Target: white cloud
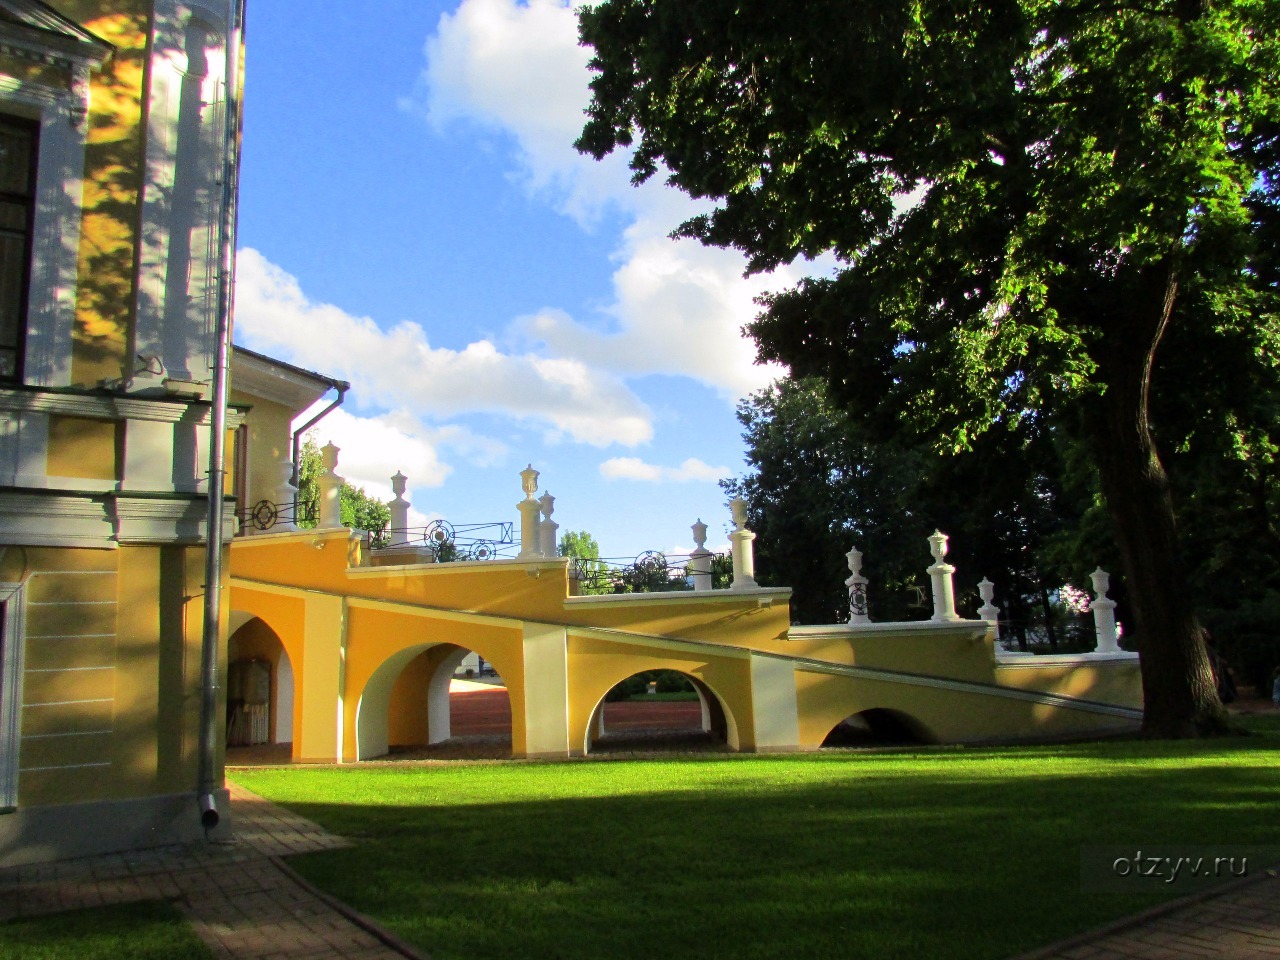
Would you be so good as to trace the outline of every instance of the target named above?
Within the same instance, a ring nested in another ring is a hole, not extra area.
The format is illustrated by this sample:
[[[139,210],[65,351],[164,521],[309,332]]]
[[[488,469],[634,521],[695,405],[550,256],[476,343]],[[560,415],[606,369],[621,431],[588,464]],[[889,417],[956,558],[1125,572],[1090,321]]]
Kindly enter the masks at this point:
[[[412,408],[427,416],[440,417],[473,412],[494,412],[520,419],[541,419],[576,441],[599,446],[617,443],[630,446],[649,440],[653,434],[650,411],[617,377],[591,369],[584,361],[575,358],[504,354],[488,339],[477,340],[461,350],[431,347],[422,326],[406,321],[384,332],[371,318],[354,316],[335,306],[310,301],[295,278],[251,248],[240,251],[237,270],[236,335],[246,346],[353,383],[356,404],[391,409]]]
[[[696,458],[687,459],[677,467],[666,467],[646,463],[638,458],[622,457],[608,459],[599,465],[600,474],[607,480],[631,480],[645,482],[715,482],[733,472],[727,467],[713,467]]]
[[[424,113],[438,128],[456,121],[469,121],[513,134],[518,145],[523,176],[531,190],[553,192],[559,210],[588,225],[607,204],[631,202],[625,156],[615,156],[602,165],[576,152],[572,145],[582,127],[589,98],[587,65],[592,52],[578,44],[576,19],[572,6],[560,0],[464,0],[455,12],[443,14],[425,49],[426,64],[417,95],[402,102],[408,109]]]
[[[795,283],[802,271],[788,268],[767,276],[743,278],[745,260],[736,252],[704,247],[693,241],[673,242],[667,234],[680,222],[709,208],[662,184],[661,174],[638,189],[631,185],[625,152],[615,152],[600,163],[577,153],[571,145],[581,131],[589,98],[589,49],[579,46],[574,8],[561,0],[464,0],[455,13],[443,15],[426,48],[426,63],[415,106],[440,128],[463,119],[513,136],[520,175],[532,190],[550,195],[559,210],[586,225],[608,204],[626,211],[632,220],[614,257],[621,264],[614,275],[616,329],[605,333],[552,308],[518,320],[513,331],[541,353],[628,378],[653,374],[684,375],[715,388],[730,402],[764,386],[783,372],[780,367],[755,365],[755,346],[740,330],[759,311],[753,300],[762,292]]]
[[[401,413],[362,418],[340,407],[327,415],[312,431],[319,445],[323,446],[331,442],[339,448],[338,472],[348,483],[361,488],[374,499],[389,502],[395,497],[390,478],[398,471],[408,479],[405,497],[410,503],[408,514],[410,528],[424,527],[441,514],[434,512],[424,512],[417,507],[430,501],[424,491],[442,486],[454,469],[440,459],[440,448],[452,444],[454,438],[449,430],[433,430],[421,427],[402,428],[406,418]],[[303,413],[298,419],[295,428],[310,419],[327,400],[322,400],[316,407]]]

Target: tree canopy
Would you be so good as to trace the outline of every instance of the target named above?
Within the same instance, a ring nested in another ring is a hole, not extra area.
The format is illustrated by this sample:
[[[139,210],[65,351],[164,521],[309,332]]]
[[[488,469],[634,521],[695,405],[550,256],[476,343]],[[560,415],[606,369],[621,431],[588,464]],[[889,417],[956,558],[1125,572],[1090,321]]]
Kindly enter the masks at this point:
[[[376,546],[385,543],[385,531],[391,520],[389,505],[370,496],[362,489],[343,480],[340,490],[340,519],[344,526],[369,532],[374,535]],[[318,515],[318,494],[317,480],[324,470],[320,448],[313,433],[307,433],[300,451],[298,498],[298,527],[315,527]]]
[[[1043,0],[810,0],[795,4],[741,4],[724,0],[606,0],[581,12],[581,38],[595,48],[592,104],[578,147],[597,157],[627,147],[638,182],[660,173],[691,196],[717,201],[714,210],[683,223],[677,233],[744,252],[753,271],[831,251],[840,269],[769,298],[751,329],[762,357],[824,381],[833,401],[881,432],[914,431],[944,450],[968,450],[983,433],[1056,431],[1084,445],[1097,470],[1136,618],[1149,733],[1184,736],[1224,725],[1190,592],[1167,473],[1157,447],[1150,398],[1162,342],[1180,327],[1204,351],[1222,350],[1266,380],[1275,364],[1277,151],[1280,122],[1280,5],[1268,0],[1149,0],[1143,3]]]

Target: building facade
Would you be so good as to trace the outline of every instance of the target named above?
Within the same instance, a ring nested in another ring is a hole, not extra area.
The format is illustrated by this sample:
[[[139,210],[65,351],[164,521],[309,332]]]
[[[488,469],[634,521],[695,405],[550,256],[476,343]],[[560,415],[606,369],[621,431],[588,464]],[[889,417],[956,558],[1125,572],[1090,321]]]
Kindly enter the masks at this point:
[[[204,834],[195,793],[202,749],[221,779],[221,746],[200,735],[207,484],[218,334],[228,310],[238,132],[240,4],[230,0],[0,0],[0,864],[27,862],[190,839]],[[226,424],[232,436],[242,419],[233,409]],[[230,507],[222,538],[234,530]]]

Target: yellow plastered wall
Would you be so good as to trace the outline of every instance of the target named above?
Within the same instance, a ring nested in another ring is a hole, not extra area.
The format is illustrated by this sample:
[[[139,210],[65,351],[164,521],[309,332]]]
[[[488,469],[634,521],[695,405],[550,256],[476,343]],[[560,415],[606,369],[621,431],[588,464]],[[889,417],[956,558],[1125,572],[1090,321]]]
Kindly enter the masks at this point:
[[[506,683],[511,698],[513,753],[523,753],[526,734],[524,722],[524,669],[521,631],[518,626],[471,621],[415,611],[381,608],[354,601],[348,606],[345,659],[344,734],[344,759],[353,760],[367,756],[360,747],[362,735],[357,725],[364,696],[379,704],[365,721],[381,725],[378,711],[386,709],[386,739],[392,744],[406,742],[400,738],[422,730],[422,707],[427,695],[426,686],[434,672],[428,668],[430,658],[421,665],[413,666],[424,651],[442,644],[475,651],[493,666]],[[386,751],[375,748],[372,755]],[[443,659],[447,652],[434,655]]]
[[[849,716],[873,709],[890,709],[919,724],[926,739],[941,742],[958,742],[1010,737],[1049,737],[1114,730],[1131,724],[1114,716],[988,694],[799,670],[796,677],[800,724],[800,747],[815,750],[836,725]]]
[[[1031,691],[1055,694],[1099,702],[1127,706],[1140,709],[1143,703],[1141,675],[1137,661],[1132,659],[1108,659],[1092,662],[1058,665],[1001,665],[996,668],[996,680],[1002,685]]]
[[[47,456],[47,472],[49,476],[113,481],[118,479],[123,424],[118,422],[63,416],[51,416],[49,420]]]
[[[25,612],[19,783],[19,806],[35,806],[164,794],[194,789],[199,718],[199,668],[202,633],[203,549],[170,545],[102,550],[10,547],[5,553],[0,579],[24,583]]]
[[[301,761],[306,755],[303,751],[311,747],[303,726],[303,697],[306,675],[305,643],[306,601],[304,595],[249,589],[232,581],[227,592],[229,608],[237,614],[260,619],[258,624],[251,619],[236,631],[235,638],[239,638],[244,630],[251,638],[260,631],[268,633],[283,647],[283,655],[289,658],[294,678],[292,759]]]
[[[786,599],[771,599],[768,607],[762,607],[755,596],[738,597],[720,591],[715,597],[704,599],[693,593],[684,593],[675,598],[654,600],[640,593],[623,601],[583,602],[564,606],[556,616],[572,625],[599,627],[638,633],[715,643],[727,643],[752,649],[795,653],[794,645],[786,641],[790,618],[789,604]]]
[[[624,680],[640,672],[660,669],[677,671],[695,678],[717,697],[736,735],[738,749],[754,750],[750,659],[744,656],[716,656],[703,652],[686,652],[585,636],[569,631],[569,738],[571,755],[579,755],[584,751],[588,736],[588,729],[596,708],[610,689]]]
[[[237,541],[232,552],[232,576],[236,578],[337,594],[425,606],[553,622],[564,619],[563,601],[568,594],[567,561],[541,561],[527,565],[496,562],[380,568],[376,576],[348,575],[349,568],[361,565],[360,538],[343,529],[310,531],[296,536],[250,537]]]
[[[247,446],[248,481],[246,503],[240,508],[249,507],[262,500],[276,501],[278,489],[283,479],[280,465],[292,459],[292,421],[297,412],[281,404],[248,395],[233,388],[230,393],[230,404],[252,407],[246,419],[248,437]]]
[[[388,717],[388,740],[390,746],[422,746],[432,741],[428,693],[431,682],[443,665],[459,648],[451,644],[438,644],[416,655],[403,669],[393,686]]]

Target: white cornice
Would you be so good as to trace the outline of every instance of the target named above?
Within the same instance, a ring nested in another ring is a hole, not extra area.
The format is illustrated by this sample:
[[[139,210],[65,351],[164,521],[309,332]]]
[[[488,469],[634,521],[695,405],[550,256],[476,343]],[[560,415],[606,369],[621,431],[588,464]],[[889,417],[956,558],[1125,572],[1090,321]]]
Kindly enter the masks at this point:
[[[272,364],[260,358],[237,351],[233,354],[231,365],[231,389],[237,393],[279,404],[300,413],[325,395],[332,388],[330,383],[309,377],[283,365]]]
[[[926,636],[942,633],[986,633],[990,628],[988,621],[974,620],[940,621],[925,620],[921,621],[883,622],[876,623],[791,626],[788,640],[829,640],[836,639],[851,640],[863,637],[890,634]]]
[[[139,398],[106,393],[84,394],[6,389],[0,389],[0,411],[53,414],[114,421],[123,420],[137,420],[174,423],[189,422],[207,426],[211,421],[209,403],[192,403],[176,400]],[[232,430],[244,422],[245,412],[228,408],[227,427]]]
[[[43,496],[10,491],[0,491],[0,543],[29,546],[78,547],[114,549],[117,545],[113,538],[114,530],[106,508],[105,497]]]
[[[114,47],[73,21],[63,17],[42,4],[19,0],[0,0],[0,8],[21,22],[0,21],[0,51],[25,59],[72,69],[100,65],[110,56]]]
[[[112,494],[60,495],[41,495],[15,491],[0,491],[0,544],[10,545],[114,549],[123,544],[196,544],[204,542],[206,501],[204,497],[183,498],[145,498]],[[223,543],[229,543],[234,533],[236,524],[229,508],[224,514]]]

